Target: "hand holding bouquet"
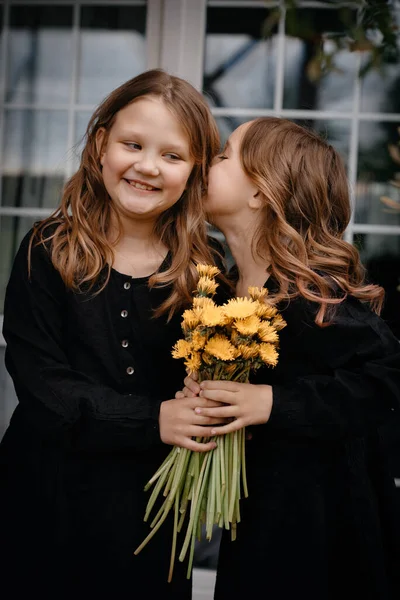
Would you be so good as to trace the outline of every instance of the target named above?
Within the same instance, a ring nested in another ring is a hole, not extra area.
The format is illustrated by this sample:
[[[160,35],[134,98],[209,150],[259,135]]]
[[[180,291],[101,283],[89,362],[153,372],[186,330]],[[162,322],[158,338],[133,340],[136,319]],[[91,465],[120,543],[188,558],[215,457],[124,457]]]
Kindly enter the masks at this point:
[[[197,265],[199,278],[192,308],[184,311],[182,325],[184,336],[173,347],[173,358],[183,359],[189,372],[197,372],[199,382],[206,380],[227,380],[247,383],[251,373],[264,365],[275,366],[278,360],[279,332],[286,324],[275,307],[268,306],[264,301],[268,290],[261,288],[249,287],[249,298],[234,298],[219,306],[212,300],[218,285],[214,278],[219,274],[218,268],[208,265]],[[179,560],[183,562],[189,548],[188,578],[191,574],[196,537],[201,540],[201,532],[204,524],[207,539],[211,540],[213,525],[231,530],[232,540],[236,538],[236,527],[240,520],[239,502],[243,493],[246,498],[248,494],[245,464],[245,430],[243,428],[219,437],[216,449],[205,454],[174,446],[164,462],[146,485],[145,492],[155,483],[143,520],[147,521],[162,488],[165,500],[151,523],[152,530],[135,552],[139,553],[164,522],[172,508],[174,509],[174,524],[170,567],[168,582],[172,579],[178,534],[182,529],[187,513],[189,517]],[[200,442],[209,440],[209,438],[198,438]]]

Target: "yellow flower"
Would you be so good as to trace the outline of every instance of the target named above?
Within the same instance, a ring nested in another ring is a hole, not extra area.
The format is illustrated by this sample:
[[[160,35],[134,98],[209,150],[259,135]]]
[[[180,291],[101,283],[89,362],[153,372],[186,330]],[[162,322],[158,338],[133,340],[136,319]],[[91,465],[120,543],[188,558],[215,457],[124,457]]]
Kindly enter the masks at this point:
[[[209,278],[213,278],[217,276],[220,272],[220,271],[217,267],[209,265],[201,264],[196,264],[196,269],[200,277],[204,276]]]
[[[266,343],[261,343],[259,346],[259,356],[263,362],[272,366],[276,366],[278,359],[278,353],[276,349],[272,344]]]
[[[216,306],[215,302],[211,299],[211,298],[203,296],[199,296],[201,297],[194,297],[193,300],[193,307],[198,308],[204,308],[207,306]]]
[[[279,331],[285,327],[286,327],[287,323],[286,322],[282,317],[280,314],[276,315],[272,322],[273,326]]]
[[[279,338],[277,331],[274,326],[267,322],[263,322],[260,326],[258,330],[258,334],[261,341],[265,342],[276,343],[278,342]]]
[[[218,325],[223,325],[225,322],[225,317],[223,311],[221,307],[216,305],[214,306],[208,306],[204,307],[201,313],[200,319],[202,324],[208,327],[214,327]]]
[[[215,357],[211,355],[204,351],[202,355],[202,359],[205,364],[210,366],[214,364],[215,362]]]
[[[233,329],[231,331],[230,340],[234,345],[238,345],[238,344],[242,343],[242,338],[239,334],[237,330]]]
[[[258,357],[259,353],[259,348],[257,344],[249,344],[251,345],[243,344],[238,344],[236,348],[237,348],[237,355],[238,359],[239,357],[245,360],[249,360]]]
[[[205,351],[209,354],[215,357],[220,360],[234,360],[236,352],[235,348],[230,342],[227,337],[217,334],[210,338],[205,347]]]
[[[184,311],[182,318],[182,327],[184,331],[191,330],[195,329],[199,323],[200,321],[200,316],[198,310],[188,309]]]
[[[192,350],[192,348],[191,344],[187,341],[183,339],[181,339],[177,341],[173,347],[172,354],[173,358],[187,358],[190,354]]]
[[[235,321],[234,325],[239,333],[245,336],[250,336],[256,334],[261,326],[261,322],[259,318],[255,315],[248,316],[249,317]]]
[[[259,302],[257,306],[256,313],[261,319],[270,319],[274,317],[277,313],[278,312],[276,308],[263,303]]]
[[[229,318],[234,319],[243,319],[252,315],[256,313],[257,307],[257,303],[250,299],[241,297],[232,299],[225,303],[224,308],[225,315]]]
[[[268,291],[266,288],[252,287],[252,286],[248,288],[248,292],[252,300],[258,300],[262,301],[268,293]]]
[[[211,296],[215,294],[218,284],[214,280],[210,278],[205,276],[201,276],[198,281],[197,286],[197,291],[198,295],[203,296]]]
[[[205,346],[207,339],[208,339],[206,335],[204,335],[198,331],[194,331],[191,339],[192,349],[195,351],[201,350]]]
[[[201,366],[201,358],[200,353],[196,352],[193,352],[191,356],[185,360],[185,365],[189,372],[190,374],[199,370]]]
[[[232,375],[234,375],[236,370],[243,368],[236,363],[237,362],[233,362],[231,363],[227,363],[224,367],[223,372],[224,378],[229,379],[231,379]]]

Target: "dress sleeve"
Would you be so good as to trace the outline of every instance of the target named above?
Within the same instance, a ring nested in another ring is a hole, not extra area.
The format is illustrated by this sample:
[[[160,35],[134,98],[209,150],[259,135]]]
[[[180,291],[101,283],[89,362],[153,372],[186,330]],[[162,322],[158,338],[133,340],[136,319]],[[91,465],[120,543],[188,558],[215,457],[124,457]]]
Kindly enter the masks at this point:
[[[158,426],[159,407],[162,400],[143,396],[124,395],[93,380],[85,374],[73,369],[68,362],[64,339],[66,299],[68,293],[60,276],[51,263],[49,255],[43,246],[33,247],[31,258],[31,272],[29,277],[27,264],[29,233],[23,241],[15,259],[6,292],[3,331],[6,342],[5,362],[14,384],[19,403],[19,416],[30,430],[35,430],[43,436],[71,447],[92,450],[102,450],[123,448],[142,449],[160,441]]]
[[[333,325],[321,329],[314,324],[302,328],[303,346],[314,360],[317,367],[314,374],[311,369],[303,376],[281,378],[282,383],[273,386],[273,407],[268,426],[289,435],[330,440],[362,435],[393,417],[400,406],[400,344],[383,321],[356,302],[342,308]]]

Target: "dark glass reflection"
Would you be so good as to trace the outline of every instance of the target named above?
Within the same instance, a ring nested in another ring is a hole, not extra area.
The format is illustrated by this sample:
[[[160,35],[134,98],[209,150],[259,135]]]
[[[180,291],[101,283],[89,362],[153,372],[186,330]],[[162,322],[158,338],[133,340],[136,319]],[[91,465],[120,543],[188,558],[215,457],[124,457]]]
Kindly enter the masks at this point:
[[[7,75],[5,100],[9,103],[20,102],[33,103],[42,102],[47,104],[68,102],[70,94],[72,69],[72,23],[73,7],[64,5],[50,6],[15,5],[10,7],[10,29],[9,34]]]
[[[116,87],[145,70],[146,66],[146,42],[145,38],[146,24],[146,6],[116,6],[112,2],[107,6],[83,6],[81,10],[80,55],[78,90],[78,102],[82,104],[97,104]]]

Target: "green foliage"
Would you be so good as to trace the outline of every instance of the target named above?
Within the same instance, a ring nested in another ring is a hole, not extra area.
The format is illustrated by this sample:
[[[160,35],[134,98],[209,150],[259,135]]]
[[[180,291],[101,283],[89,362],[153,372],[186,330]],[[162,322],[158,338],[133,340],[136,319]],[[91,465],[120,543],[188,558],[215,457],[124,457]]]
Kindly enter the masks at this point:
[[[393,6],[384,0],[354,0],[351,4],[333,0],[329,4],[338,5],[332,9],[312,8],[304,8],[299,0],[287,0],[282,3],[281,7],[270,10],[263,24],[262,31],[264,37],[269,37],[275,32],[283,10],[286,12],[285,29],[287,35],[299,38],[314,46],[314,53],[307,67],[308,78],[312,81],[316,81],[326,74],[332,71],[338,71],[335,60],[339,52],[346,49],[352,52],[365,52],[365,59],[360,73],[361,77],[374,68],[382,68],[385,63],[398,62],[399,52],[397,43],[398,29],[394,12]],[[328,51],[327,47],[326,41],[330,41]]]

